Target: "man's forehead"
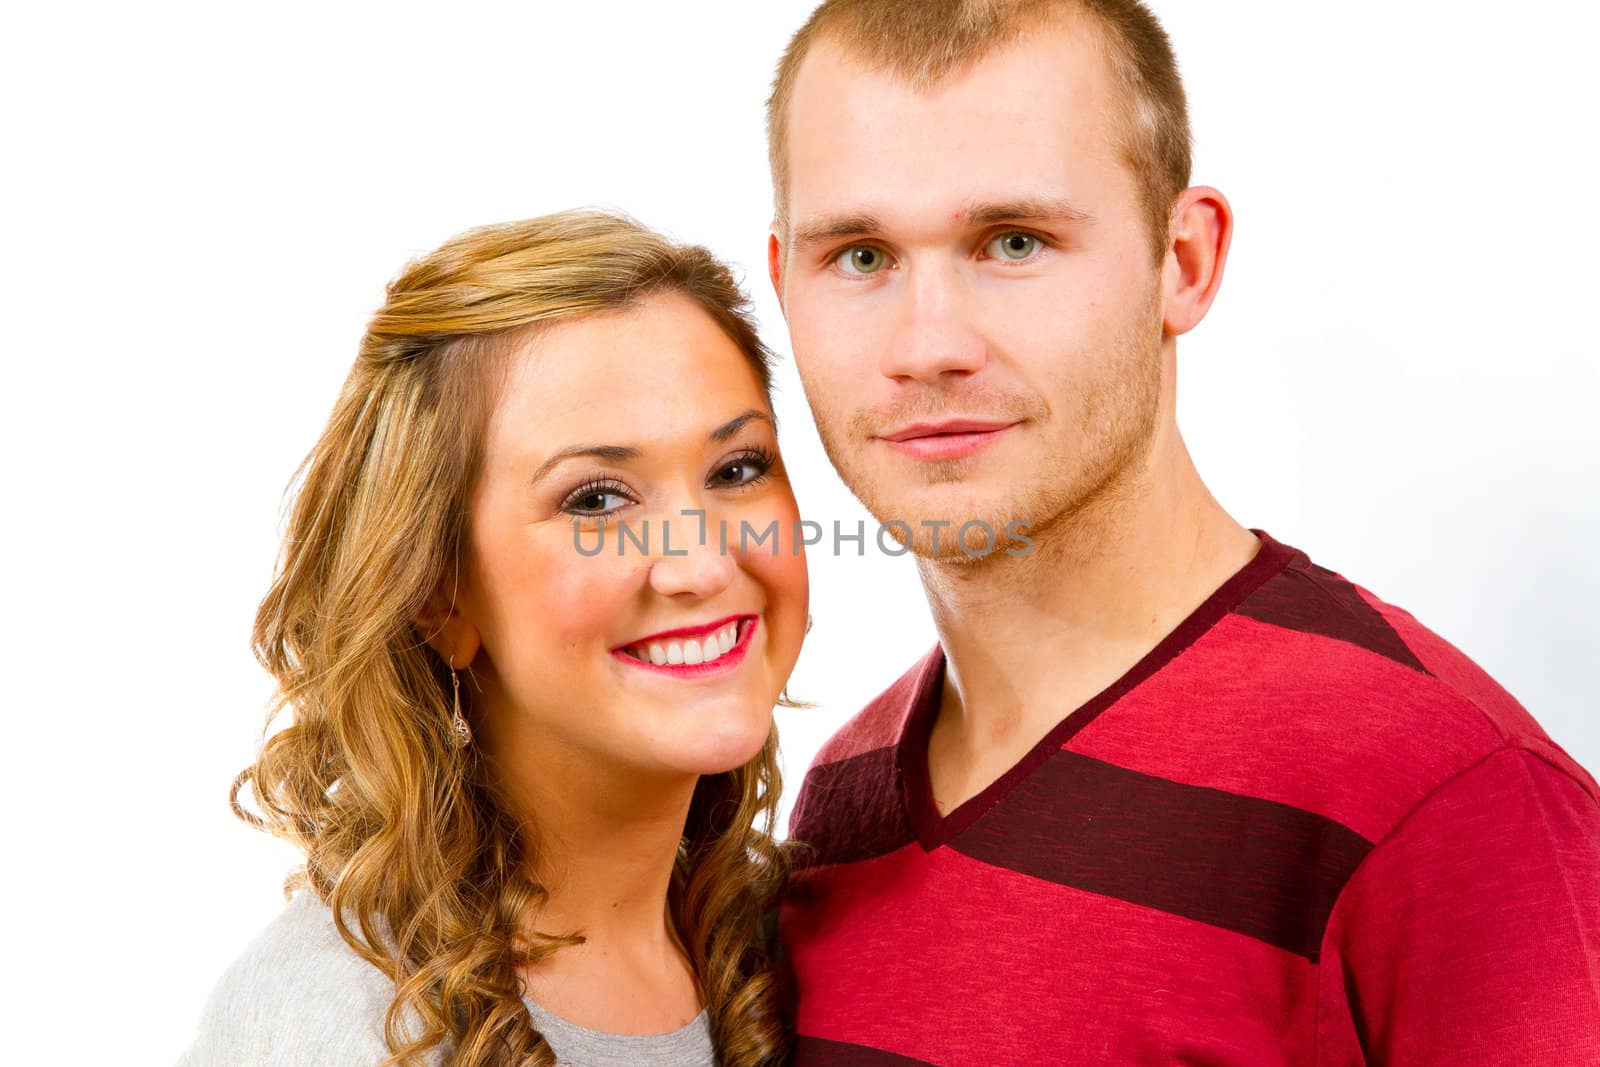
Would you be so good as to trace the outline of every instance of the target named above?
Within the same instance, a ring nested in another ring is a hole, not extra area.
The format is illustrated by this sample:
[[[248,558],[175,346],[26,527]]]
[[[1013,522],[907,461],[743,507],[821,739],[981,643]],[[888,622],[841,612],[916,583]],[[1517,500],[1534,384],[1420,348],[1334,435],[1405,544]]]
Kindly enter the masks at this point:
[[[977,52],[960,64],[928,76],[934,65],[908,56],[876,56],[850,45],[836,35],[824,35],[812,45],[797,69],[784,120],[791,136],[796,111],[819,106],[836,108],[840,101],[868,93],[879,106],[897,103],[952,104],[971,103],[970,97],[1001,96],[1007,87],[1029,89],[1036,104],[1051,91],[1098,103],[1109,94],[1114,78],[1102,31],[1081,19],[1043,21]]]
[[[906,214],[957,222],[964,216],[1033,216],[1046,201],[1054,205],[1051,215],[1068,216],[1085,210],[1076,173],[1086,163],[1121,160],[1108,110],[1108,72],[1095,49],[1062,32],[1050,40],[1022,39],[931,85],[920,87],[829,42],[805,57],[788,117],[788,212],[792,238],[816,239],[881,229],[864,224]]]

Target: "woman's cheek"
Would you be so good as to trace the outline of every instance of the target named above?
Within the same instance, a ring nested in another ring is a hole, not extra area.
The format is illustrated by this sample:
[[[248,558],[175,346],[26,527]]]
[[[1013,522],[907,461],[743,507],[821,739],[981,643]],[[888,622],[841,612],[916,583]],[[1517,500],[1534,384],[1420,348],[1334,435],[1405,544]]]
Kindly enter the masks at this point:
[[[578,667],[577,655],[607,651],[629,597],[630,570],[639,561],[615,556],[614,552],[583,556],[573,545],[570,525],[555,531],[546,530],[520,544],[516,552],[501,552],[495,561],[496,615],[500,621],[496,662],[521,661],[514,674],[546,677],[552,669],[570,671]]]
[[[555,552],[523,602],[531,625],[560,636],[562,644],[575,651],[584,647],[608,649],[612,643],[627,637],[617,633],[618,620],[622,617],[640,582],[636,572],[641,562],[639,558],[626,556],[619,558],[613,550],[591,557],[582,556],[568,547],[566,552]]]
[[[774,665],[786,676],[798,657],[809,606],[809,582],[803,537],[806,532],[799,527],[798,508],[791,494],[786,492],[776,496],[761,522],[777,522],[780,532],[775,554],[764,548],[749,555],[748,562],[767,594],[774,641]],[[816,538],[817,531],[809,530],[810,537]]]

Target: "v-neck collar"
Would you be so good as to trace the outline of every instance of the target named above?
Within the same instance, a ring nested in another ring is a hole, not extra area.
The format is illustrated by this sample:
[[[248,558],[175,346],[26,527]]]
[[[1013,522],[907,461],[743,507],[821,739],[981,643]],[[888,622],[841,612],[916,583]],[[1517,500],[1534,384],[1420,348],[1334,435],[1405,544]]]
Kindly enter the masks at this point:
[[[923,660],[897,747],[905,810],[912,828],[925,851],[943,845],[977,821],[1005,795],[1100,714],[1186,649],[1301,552],[1256,529],[1251,530],[1261,542],[1255,556],[1220,586],[1164,638],[1113,683],[1067,715],[1005,773],[947,815],[940,814],[934,800],[928,766],[928,743],[940,704],[946,665],[943,647],[939,645]]]

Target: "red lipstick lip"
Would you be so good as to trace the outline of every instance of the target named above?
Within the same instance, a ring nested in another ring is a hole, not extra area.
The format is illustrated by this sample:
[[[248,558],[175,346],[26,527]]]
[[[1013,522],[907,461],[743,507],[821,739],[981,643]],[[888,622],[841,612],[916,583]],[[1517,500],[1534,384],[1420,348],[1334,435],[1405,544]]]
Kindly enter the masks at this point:
[[[679,679],[696,679],[727,674],[736,669],[745,658],[759,624],[759,616],[742,615],[728,617],[739,619],[737,643],[726,653],[714,660],[697,664],[658,664],[639,659],[620,648],[612,651],[612,655],[629,666]]]
[[[1015,422],[1004,422],[958,419],[935,423],[915,423],[888,434],[881,435],[882,439],[893,442],[899,442],[926,437],[946,434],[979,433],[992,432],[1010,427]]]
[[[749,613],[740,613],[727,616],[708,624],[663,631],[635,639],[613,648],[612,652],[622,652],[629,647],[647,643],[653,641],[684,637],[698,638],[716,631],[736,620],[755,619],[756,615]]]

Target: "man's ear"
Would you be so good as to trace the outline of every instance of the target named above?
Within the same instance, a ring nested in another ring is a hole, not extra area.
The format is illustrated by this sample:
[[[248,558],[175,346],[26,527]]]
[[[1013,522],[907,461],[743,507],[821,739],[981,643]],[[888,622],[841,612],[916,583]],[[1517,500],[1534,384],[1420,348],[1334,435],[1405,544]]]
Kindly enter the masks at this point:
[[[775,220],[769,232],[768,249],[768,274],[781,309],[787,315],[784,306],[784,292],[782,272],[783,268],[783,249],[778,233],[778,225]]]
[[[430,593],[422,606],[412,616],[413,624],[424,641],[455,670],[463,669],[471,663],[481,646],[481,636],[478,630],[461,612],[456,602],[456,590],[453,575],[445,575]]]
[[[1163,272],[1164,330],[1175,337],[1193,329],[1205,316],[1220,286],[1233,231],[1233,213],[1228,201],[1220,191],[1210,187],[1198,186],[1187,189],[1175,200],[1170,218],[1170,238]]]

